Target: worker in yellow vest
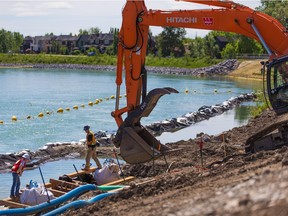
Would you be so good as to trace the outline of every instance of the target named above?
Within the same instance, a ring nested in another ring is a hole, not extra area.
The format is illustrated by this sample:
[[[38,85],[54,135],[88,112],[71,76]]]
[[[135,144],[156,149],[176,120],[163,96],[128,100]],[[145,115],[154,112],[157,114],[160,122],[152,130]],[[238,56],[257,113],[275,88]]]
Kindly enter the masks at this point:
[[[102,167],[102,166],[98,158],[97,159],[96,146],[96,141],[95,136],[91,130],[90,132],[90,126],[87,125],[83,128],[86,133],[86,144],[87,148],[86,157],[86,162],[84,170],[86,171],[90,169],[90,161],[91,157],[92,157],[96,164],[98,169],[101,169]]]

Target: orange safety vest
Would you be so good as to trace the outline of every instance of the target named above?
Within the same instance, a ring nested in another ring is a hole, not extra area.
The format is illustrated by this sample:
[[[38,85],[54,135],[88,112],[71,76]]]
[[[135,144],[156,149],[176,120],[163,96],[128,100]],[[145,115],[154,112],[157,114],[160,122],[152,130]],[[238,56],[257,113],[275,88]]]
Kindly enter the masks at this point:
[[[19,173],[21,174],[26,166],[26,163],[24,158],[22,158],[18,160],[13,166],[11,170],[13,172],[15,172],[19,174]]]

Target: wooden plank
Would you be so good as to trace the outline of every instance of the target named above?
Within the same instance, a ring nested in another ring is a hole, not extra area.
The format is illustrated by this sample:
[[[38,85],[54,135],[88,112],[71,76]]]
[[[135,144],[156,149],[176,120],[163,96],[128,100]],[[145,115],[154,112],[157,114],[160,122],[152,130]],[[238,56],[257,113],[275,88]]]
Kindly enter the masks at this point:
[[[89,174],[95,171],[96,169],[96,167],[91,167],[90,169],[86,171],[82,170],[79,170],[77,174],[77,172],[74,172],[66,175],[69,176],[71,178],[78,177],[78,173],[79,175],[84,174],[86,174],[84,173]]]
[[[29,205],[19,203],[15,201],[12,201],[12,199],[8,200],[10,199],[6,199],[4,200],[0,200],[0,205],[11,207],[16,208],[22,208],[29,207]]]
[[[55,197],[59,197],[67,193],[64,192],[59,190],[58,190],[50,188],[48,189],[46,190],[48,190],[53,193],[53,194]]]
[[[52,184],[50,183],[46,183],[45,186],[47,188],[52,188]]]
[[[79,187],[79,185],[73,183],[60,180],[52,179],[50,179],[50,183],[52,184],[52,189],[55,189],[60,190],[57,188],[61,188],[62,191],[62,189],[64,190],[68,190],[68,191],[75,188]]]
[[[103,185],[103,186],[116,185],[126,183],[126,182],[134,180],[136,178],[133,176],[127,176],[129,177],[125,177],[125,180],[122,178],[118,180],[104,184]]]

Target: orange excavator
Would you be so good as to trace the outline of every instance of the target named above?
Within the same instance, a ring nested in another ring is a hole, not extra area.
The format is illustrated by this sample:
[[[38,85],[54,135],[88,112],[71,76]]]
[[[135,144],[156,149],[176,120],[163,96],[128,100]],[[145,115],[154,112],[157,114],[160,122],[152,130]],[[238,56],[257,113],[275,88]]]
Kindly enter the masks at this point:
[[[226,0],[182,0],[182,1],[207,5],[217,7],[210,9],[166,11],[147,9],[144,0],[127,0],[122,12],[123,21],[119,34],[117,71],[116,72],[116,86],[117,84],[115,110],[112,114],[118,126],[118,130],[113,140],[114,145],[120,148],[120,154],[125,161],[132,164],[139,163],[143,163],[158,157],[164,155],[170,151],[168,147],[162,144],[141,125],[140,121],[142,117],[147,117],[152,111],[160,97],[167,94],[178,93],[176,89],[166,87],[153,89],[147,95],[147,72],[145,68],[145,60],[147,48],[149,26],[192,28],[211,30],[215,30],[238,33],[254,39],[260,42],[270,56],[266,62],[262,62],[262,69],[266,75],[264,79],[266,86],[269,100],[273,108],[277,114],[285,114],[288,110],[288,71],[288,27],[284,27],[279,21],[263,13],[254,10],[246,6]],[[246,145],[246,152],[255,152],[261,150],[273,149],[288,142],[288,130],[283,129],[287,124],[288,118],[284,121],[277,122],[259,132],[248,139]],[[127,105],[122,108],[119,107],[120,87],[122,83],[123,71],[123,63],[125,71],[125,80],[127,99]],[[275,135],[266,135],[275,129],[280,129]],[[124,121],[122,115],[126,112],[127,116]],[[287,79],[284,78],[287,72]]]

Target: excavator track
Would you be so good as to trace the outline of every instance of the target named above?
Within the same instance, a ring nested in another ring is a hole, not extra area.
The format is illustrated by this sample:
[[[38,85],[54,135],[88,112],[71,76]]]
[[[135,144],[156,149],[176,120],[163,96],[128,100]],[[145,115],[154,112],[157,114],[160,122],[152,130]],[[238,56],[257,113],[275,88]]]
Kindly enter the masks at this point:
[[[255,153],[255,152],[271,150],[279,148],[285,145],[288,145],[288,114],[282,114],[275,122],[271,122],[271,124],[267,126],[253,135],[248,138],[245,145],[245,152],[248,153]]]

